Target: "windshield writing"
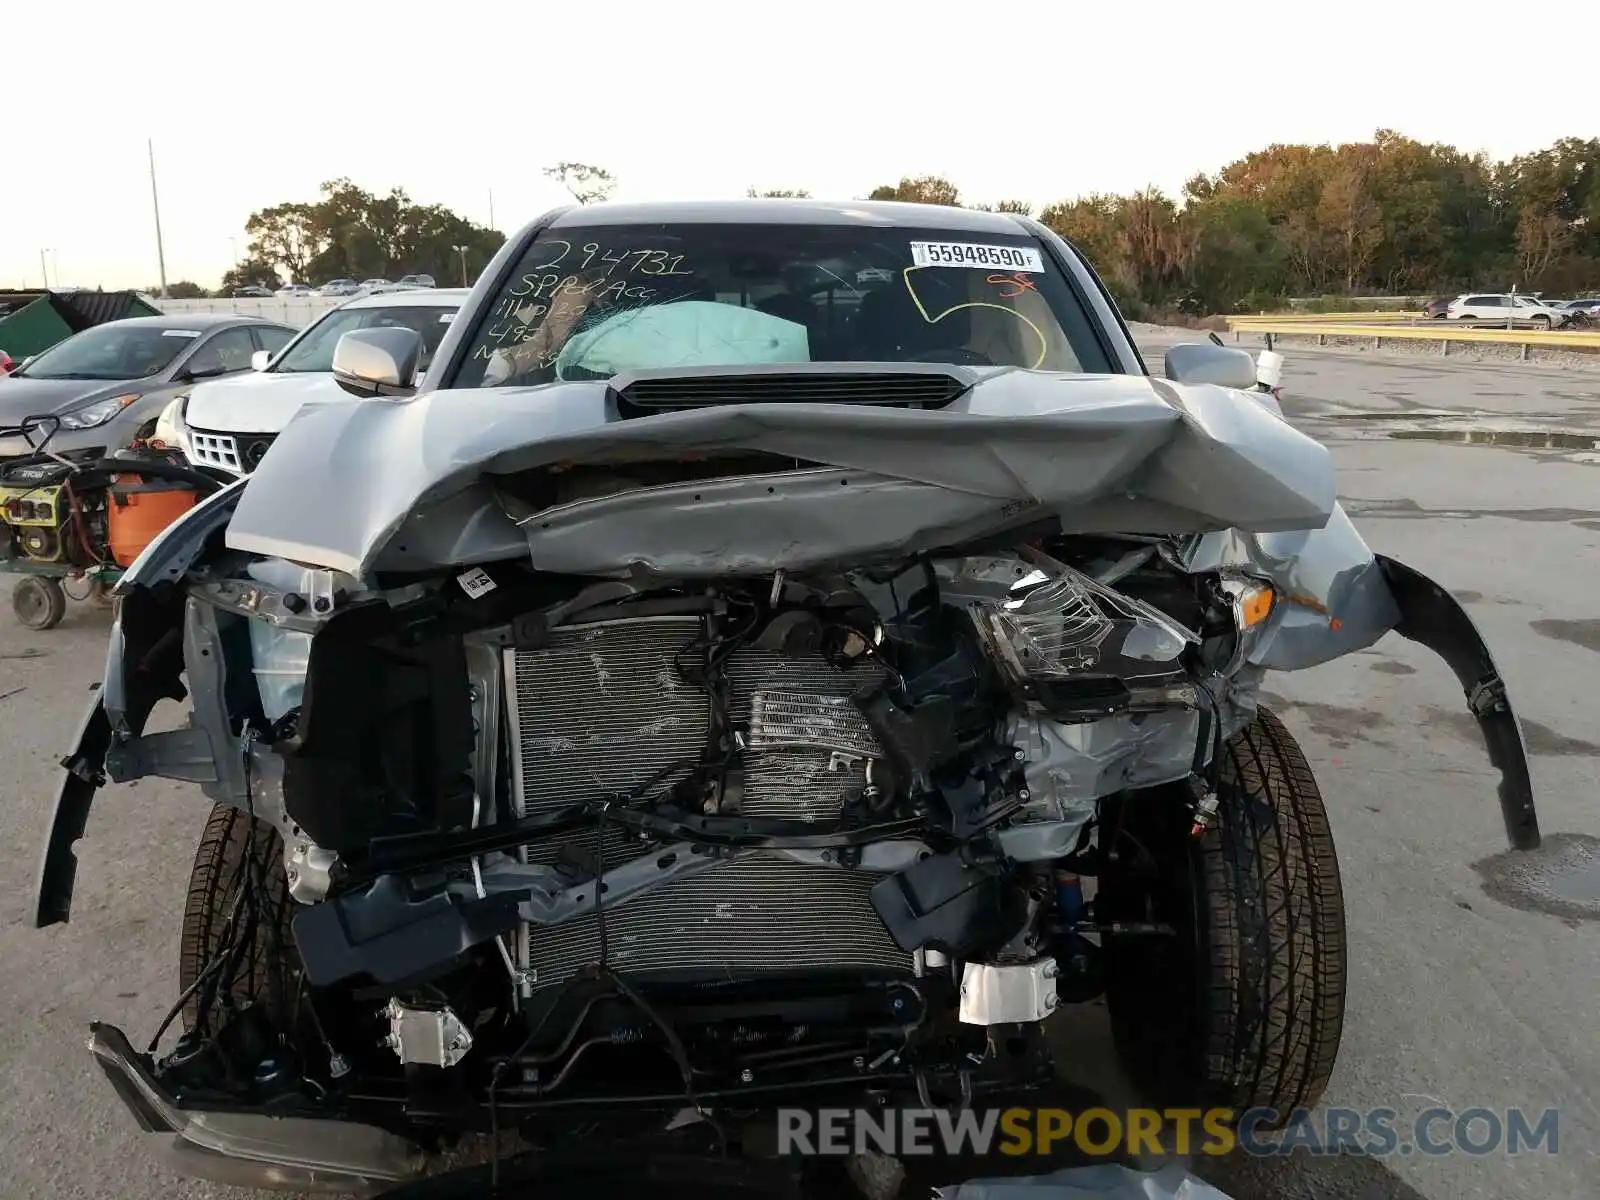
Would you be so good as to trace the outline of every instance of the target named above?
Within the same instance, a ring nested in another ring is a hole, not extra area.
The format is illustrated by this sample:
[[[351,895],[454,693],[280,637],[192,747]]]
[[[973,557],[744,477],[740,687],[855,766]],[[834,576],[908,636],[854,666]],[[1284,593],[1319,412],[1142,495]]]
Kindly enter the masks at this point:
[[[1072,372],[1110,369],[1072,289],[1036,241],[1025,234],[979,235],[903,229],[686,224],[551,230],[535,238],[480,320],[448,386],[523,385],[575,379],[603,379],[631,370],[810,362],[962,363]]]

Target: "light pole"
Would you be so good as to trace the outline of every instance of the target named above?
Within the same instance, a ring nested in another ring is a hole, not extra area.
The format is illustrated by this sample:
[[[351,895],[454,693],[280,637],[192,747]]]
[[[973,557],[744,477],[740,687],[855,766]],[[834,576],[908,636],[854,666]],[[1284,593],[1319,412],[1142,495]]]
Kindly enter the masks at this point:
[[[43,290],[48,291],[50,287],[46,259],[47,254],[53,252],[53,248],[41,247],[40,252],[41,273],[43,280]]]
[[[467,272],[467,261],[466,257],[468,249],[467,245],[458,245],[453,247],[458,253],[461,259],[462,287],[469,287]]]
[[[164,299],[167,295],[167,286],[164,259],[164,250],[161,231],[159,205],[153,156],[153,140],[147,138],[147,145],[158,256],[160,297]]]

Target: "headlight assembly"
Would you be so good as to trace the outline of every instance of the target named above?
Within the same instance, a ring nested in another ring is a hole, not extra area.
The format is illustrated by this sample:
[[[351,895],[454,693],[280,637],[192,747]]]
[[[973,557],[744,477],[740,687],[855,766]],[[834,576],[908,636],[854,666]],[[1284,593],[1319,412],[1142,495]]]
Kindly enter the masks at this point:
[[[1182,658],[1198,636],[1152,606],[1118,592],[1060,563],[1048,573],[1041,571],[1017,582],[1005,602],[976,605],[969,613],[986,657],[994,664],[1007,688],[1031,707],[1061,719],[1086,719],[1133,705],[1163,707],[1182,700],[1190,677]]]
[[[77,430],[97,427],[108,422],[140,397],[136,394],[127,394],[96,401],[83,407],[61,414],[60,418],[61,428]]]

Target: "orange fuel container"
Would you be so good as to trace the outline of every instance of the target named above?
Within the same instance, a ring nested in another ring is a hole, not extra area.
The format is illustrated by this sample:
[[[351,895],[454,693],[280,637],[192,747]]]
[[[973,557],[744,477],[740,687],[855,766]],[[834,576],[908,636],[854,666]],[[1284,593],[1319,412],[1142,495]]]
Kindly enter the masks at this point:
[[[186,483],[157,480],[147,480],[137,475],[120,475],[113,478],[107,501],[108,541],[115,564],[125,568],[130,566],[147,545],[179,517],[194,507],[198,498],[195,489]]]

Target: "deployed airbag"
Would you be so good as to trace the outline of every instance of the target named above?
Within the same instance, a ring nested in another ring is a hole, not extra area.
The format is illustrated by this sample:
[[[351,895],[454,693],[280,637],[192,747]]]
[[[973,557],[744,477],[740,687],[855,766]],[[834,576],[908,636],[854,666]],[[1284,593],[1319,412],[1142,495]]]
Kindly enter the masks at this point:
[[[737,366],[811,361],[806,327],[754,309],[707,301],[681,301],[629,310],[610,316],[568,339],[556,360],[556,371],[560,379],[606,377],[643,368],[661,369],[694,366]]]

